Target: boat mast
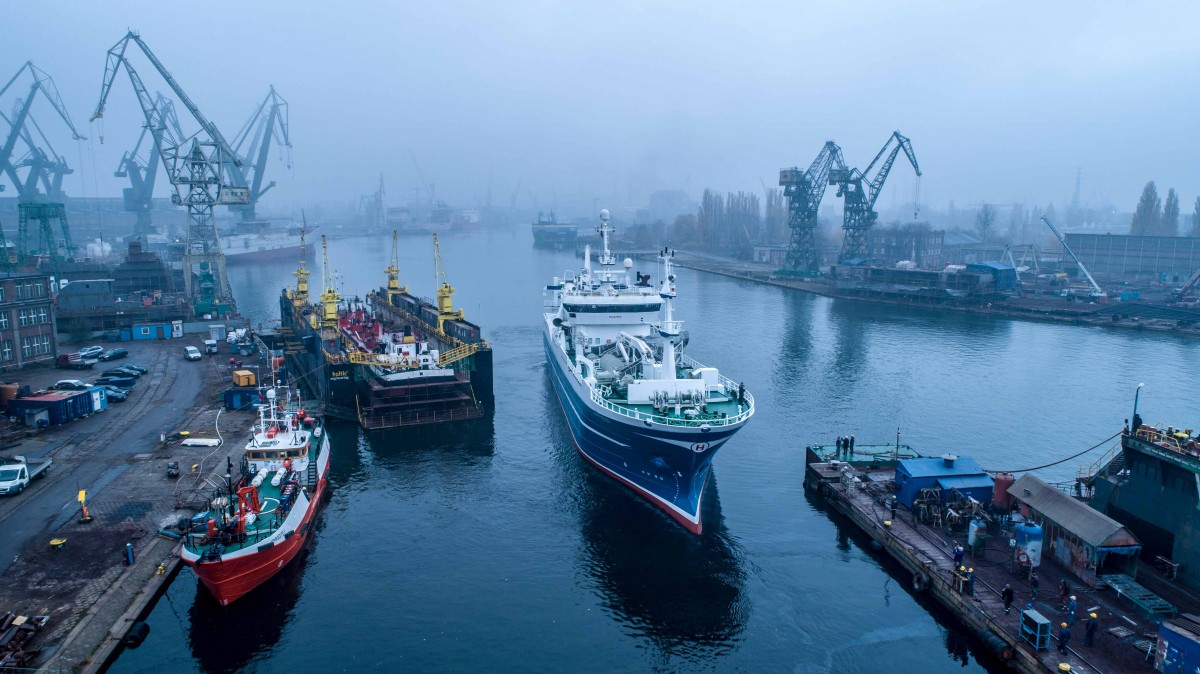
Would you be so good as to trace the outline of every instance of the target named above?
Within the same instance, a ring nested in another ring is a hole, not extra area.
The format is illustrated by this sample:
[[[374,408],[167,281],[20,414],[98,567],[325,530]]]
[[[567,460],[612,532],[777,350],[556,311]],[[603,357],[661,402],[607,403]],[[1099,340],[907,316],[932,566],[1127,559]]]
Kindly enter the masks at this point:
[[[663,280],[660,289],[659,294],[663,301],[662,309],[663,321],[658,328],[660,335],[664,338],[663,343],[662,367],[660,371],[660,379],[677,379],[675,341],[680,333],[681,322],[673,319],[673,303],[676,293],[674,283],[675,277],[671,270],[671,262],[674,252],[668,248],[664,248],[661,254]]]

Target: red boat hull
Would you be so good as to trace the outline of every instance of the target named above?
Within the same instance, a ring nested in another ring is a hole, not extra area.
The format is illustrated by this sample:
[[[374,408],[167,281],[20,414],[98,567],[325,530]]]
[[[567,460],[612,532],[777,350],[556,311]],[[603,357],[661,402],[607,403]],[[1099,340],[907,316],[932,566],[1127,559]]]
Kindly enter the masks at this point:
[[[309,508],[295,534],[267,549],[248,555],[219,561],[205,562],[185,560],[213,596],[224,606],[238,599],[269,579],[295,558],[312,534],[315,518],[321,509],[327,483],[326,475],[322,475]]]

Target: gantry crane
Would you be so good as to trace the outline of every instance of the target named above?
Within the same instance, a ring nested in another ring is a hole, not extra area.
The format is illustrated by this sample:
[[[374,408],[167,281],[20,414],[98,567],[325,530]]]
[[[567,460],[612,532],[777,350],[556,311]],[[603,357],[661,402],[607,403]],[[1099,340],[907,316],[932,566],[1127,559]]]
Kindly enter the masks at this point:
[[[156,233],[151,218],[153,193],[160,159],[159,154],[160,141],[153,139],[163,133],[164,128],[151,129],[144,126],[133,149],[124,153],[114,174],[115,178],[129,178],[130,186],[123,189],[123,206],[125,211],[134,213],[136,218],[134,235],[140,237]],[[158,112],[161,123],[171,128],[176,137],[184,137],[172,101],[158,92],[154,104]],[[148,132],[153,136],[144,159],[141,154],[142,146]]]
[[[64,158],[54,150],[47,135],[32,117],[31,110],[40,93],[67,126],[75,140],[87,139],[74,126],[51,77],[28,60],[0,90],[0,100],[26,72],[32,80],[26,97],[16,99],[11,117],[0,112],[0,116],[9,126],[0,150],[0,173],[6,174],[17,190],[19,214],[17,252],[21,254],[31,252],[28,233],[30,222],[38,222],[39,240],[38,251],[49,257],[57,277],[57,265],[60,255],[52,224],[56,220],[62,232],[65,257],[74,257],[75,251],[63,203],[62,178],[72,172]],[[16,153],[19,145],[23,146],[22,154]]]
[[[100,98],[91,120],[103,117],[106,101],[118,72],[123,66],[129,77],[149,129],[163,129],[155,137],[162,163],[175,190],[172,201],[188,208],[187,234],[183,257],[185,293],[194,300],[197,313],[205,313],[220,300],[233,301],[213,215],[213,206],[246,204],[249,200],[249,188],[232,184],[224,168],[242,163],[215,125],[209,121],[137,33],[131,31],[109,50]],[[179,137],[168,127],[141,79],[125,54],[131,43],[137,46],[199,125],[201,129],[189,137]],[[192,277],[196,267],[214,275],[212,297],[199,297],[197,284]]]
[[[1075,254],[1066,243],[1065,239],[1056,227],[1044,216],[1040,218],[1051,230],[1065,250],[1076,263],[1087,279],[1091,287],[1090,297],[1097,298],[1105,296],[1105,293],[1095,280],[1081,260]]]
[[[873,209],[884,183],[900,151],[904,151],[919,179],[921,172],[908,138],[895,131],[864,171],[840,167],[830,172],[829,183],[838,185],[838,196],[844,198],[844,238],[839,262],[857,258],[867,258],[867,232],[877,222],[878,215]]]
[[[271,86],[269,92],[250,118],[235,137],[233,147],[241,162],[240,166],[235,163],[227,167],[233,184],[248,188],[248,203],[241,205],[231,205],[230,210],[239,212],[241,222],[250,222],[256,219],[255,207],[262,195],[275,186],[275,180],[263,186],[263,177],[265,173],[272,141],[289,150],[292,146],[289,135],[288,104]],[[290,156],[285,162],[290,170]]]
[[[788,201],[788,225],[791,231],[785,266],[780,272],[814,276],[819,274],[819,257],[813,233],[818,224],[819,206],[829,183],[830,172],[835,167],[845,169],[840,148],[832,141],[827,141],[806,172],[797,167],[787,168],[780,171],[779,183],[784,189],[784,195]]]

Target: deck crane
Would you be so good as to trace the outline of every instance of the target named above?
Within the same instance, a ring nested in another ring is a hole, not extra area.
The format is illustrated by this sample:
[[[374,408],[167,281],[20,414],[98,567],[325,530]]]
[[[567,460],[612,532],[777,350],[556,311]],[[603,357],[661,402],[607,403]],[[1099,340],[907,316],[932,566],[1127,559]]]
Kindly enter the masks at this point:
[[[784,194],[788,202],[788,224],[791,232],[785,265],[781,272],[809,276],[819,275],[819,257],[814,237],[814,231],[818,224],[819,206],[829,183],[829,177],[833,168],[845,169],[840,148],[832,141],[827,141],[806,172],[798,167],[781,169],[779,183],[784,189]]]
[[[227,167],[234,183],[249,189],[249,201],[245,205],[230,205],[230,210],[239,211],[241,223],[256,220],[255,207],[260,197],[276,185],[274,180],[262,186],[272,141],[289,150],[292,146],[289,135],[288,104],[271,86],[267,95],[250,118],[235,137],[232,147],[241,160],[241,166],[234,164]],[[290,169],[290,156],[286,163]]]
[[[1092,289],[1090,295],[1093,298],[1103,297],[1106,295],[1082,262],[1075,254],[1066,243],[1065,239],[1056,227],[1044,216],[1040,218],[1051,230],[1065,250],[1076,263],[1088,281]]]
[[[921,177],[921,171],[909,140],[896,130],[889,138],[883,147],[864,171],[856,169],[839,168],[830,172],[829,183],[838,185],[838,196],[844,197],[844,238],[839,263],[855,258],[864,258],[868,256],[867,233],[877,220],[879,215],[873,209],[884,183],[900,151],[903,150],[913,167],[917,177]]]
[[[403,293],[407,293],[408,290],[406,285],[401,285],[399,278],[398,255],[398,230],[393,228],[391,250],[391,255],[389,265],[385,270],[387,277],[387,285],[386,292],[389,303],[394,303],[394,299]]]
[[[449,284],[446,275],[437,234],[433,233],[433,238],[435,258],[434,262],[435,282],[437,297],[438,315],[437,324],[438,332],[444,334],[443,325],[446,320],[462,320],[465,316],[461,308],[456,311],[453,308],[453,296],[455,289]]]
[[[327,340],[334,338],[339,325],[338,312],[338,305],[341,297],[334,287],[334,281],[327,250],[327,237],[323,234],[321,238],[322,256],[322,278],[323,288],[320,298],[322,310],[320,318],[316,321],[318,326],[322,331],[322,339]]]
[[[215,124],[208,120],[179,84],[136,32],[130,31],[109,50],[99,102],[92,116],[92,121],[101,118],[118,72],[123,66],[130,80],[149,129],[164,129],[155,139],[164,168],[175,190],[172,201],[188,208],[186,241],[183,256],[185,293],[195,302],[194,308],[197,313],[221,312],[217,305],[222,299],[231,302],[232,298],[212,209],[216,205],[236,205],[249,203],[248,188],[232,184],[224,168],[242,163]],[[201,128],[189,137],[179,137],[164,124],[163,116],[126,54],[131,42],[143,53]],[[200,269],[199,283],[192,279],[196,266]],[[208,275],[213,275],[209,291]]]
[[[115,177],[128,178],[131,186],[123,189],[123,206],[125,211],[134,213],[136,217],[134,235],[140,237],[156,233],[151,218],[153,193],[160,161],[159,154],[159,143],[152,138],[163,133],[163,128],[150,129],[144,126],[133,149],[124,153],[114,174]],[[176,137],[184,136],[179,124],[172,100],[157,92],[154,105],[159,112],[160,123],[171,128]],[[149,132],[152,137],[145,159],[141,154],[142,145]]]

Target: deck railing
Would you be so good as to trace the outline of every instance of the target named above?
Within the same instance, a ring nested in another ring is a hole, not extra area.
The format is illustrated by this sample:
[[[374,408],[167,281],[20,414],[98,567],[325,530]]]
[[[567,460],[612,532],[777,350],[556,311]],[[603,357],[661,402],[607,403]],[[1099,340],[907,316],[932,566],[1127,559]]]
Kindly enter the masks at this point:
[[[596,404],[617,414],[635,419],[672,426],[699,427],[703,426],[720,427],[740,424],[750,417],[754,410],[754,398],[748,391],[743,391],[745,408],[739,407],[740,411],[736,414],[723,417],[711,417],[691,419],[674,417],[653,413],[648,413],[636,408],[614,403],[606,399],[606,395],[611,395],[611,389],[606,386],[590,387],[591,398]],[[719,376],[719,382],[727,395],[737,400],[739,384],[723,376]],[[700,363],[689,357],[681,355],[680,360],[682,364],[691,368],[702,367]]]

